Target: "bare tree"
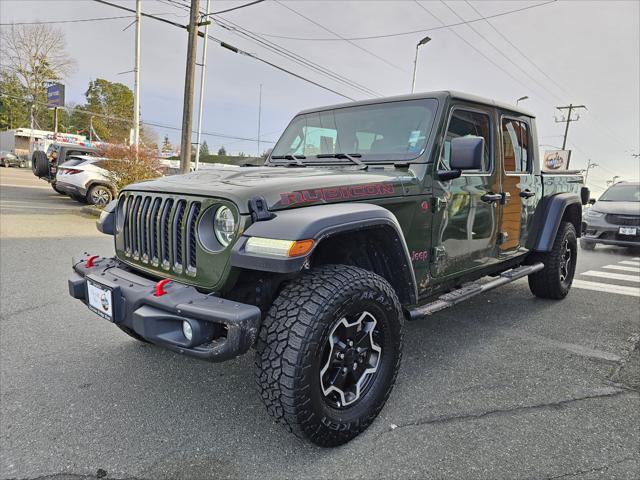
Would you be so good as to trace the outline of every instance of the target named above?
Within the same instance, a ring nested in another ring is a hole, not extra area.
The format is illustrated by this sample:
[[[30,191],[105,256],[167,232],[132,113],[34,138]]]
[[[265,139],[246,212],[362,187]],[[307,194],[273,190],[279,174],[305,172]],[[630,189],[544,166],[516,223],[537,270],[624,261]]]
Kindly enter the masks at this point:
[[[37,24],[35,25],[15,25],[3,28],[0,32],[0,49],[1,67],[8,70],[17,77],[24,87],[26,93],[35,104],[36,113],[42,110],[43,106],[36,103],[46,101],[45,81],[59,81],[67,77],[74,70],[75,62],[66,51],[66,41],[62,31],[47,24]]]

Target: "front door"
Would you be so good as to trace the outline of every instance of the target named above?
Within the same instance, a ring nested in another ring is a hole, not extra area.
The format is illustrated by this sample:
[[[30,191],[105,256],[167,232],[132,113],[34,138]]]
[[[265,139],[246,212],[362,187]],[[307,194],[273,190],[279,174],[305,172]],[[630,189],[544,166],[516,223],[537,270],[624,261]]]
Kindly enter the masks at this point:
[[[499,202],[491,199],[492,195],[500,193],[500,171],[495,162],[494,127],[494,110],[488,107],[484,109],[460,105],[453,107],[450,113],[444,142],[439,162],[438,169],[449,169],[450,143],[453,138],[468,136],[479,136],[485,138],[485,148],[481,170],[465,170],[459,178],[446,182],[434,181],[434,219],[432,236],[433,242],[431,273],[433,277],[442,277],[452,275],[482,267],[495,261],[498,222]]]
[[[501,256],[509,256],[521,252],[526,242],[527,222],[531,213],[532,207],[535,203],[536,190],[531,171],[531,135],[528,122],[523,119],[502,116],[500,126],[502,165],[502,179],[504,198],[501,215],[499,239],[499,245]]]

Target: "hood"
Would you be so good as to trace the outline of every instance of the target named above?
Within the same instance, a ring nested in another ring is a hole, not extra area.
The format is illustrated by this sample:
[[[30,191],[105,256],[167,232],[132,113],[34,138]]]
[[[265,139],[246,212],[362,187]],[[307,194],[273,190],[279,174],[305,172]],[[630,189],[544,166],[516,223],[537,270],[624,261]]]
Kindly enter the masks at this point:
[[[597,201],[592,208],[594,211],[607,214],[630,215],[636,215],[640,216],[640,202],[607,201]]]
[[[162,177],[155,180],[134,184],[126,187],[124,191],[139,191],[224,198],[233,201],[238,207],[241,213],[248,213],[248,201],[255,196],[262,196],[271,211],[316,204],[349,201],[368,200],[385,197],[402,196],[409,185],[417,182],[412,172],[388,166],[365,170],[357,170],[350,166],[344,168],[284,167],[261,167],[213,168],[187,174]]]

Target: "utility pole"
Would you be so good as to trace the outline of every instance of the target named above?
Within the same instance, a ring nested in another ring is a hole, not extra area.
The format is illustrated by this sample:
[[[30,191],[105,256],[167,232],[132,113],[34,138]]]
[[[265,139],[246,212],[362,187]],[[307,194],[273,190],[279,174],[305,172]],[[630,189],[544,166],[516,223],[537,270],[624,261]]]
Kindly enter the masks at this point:
[[[584,178],[584,184],[586,187],[587,183],[587,180],[590,169],[599,166],[598,164],[593,162],[589,159],[588,162]]]
[[[133,133],[133,144],[137,155],[139,143],[140,115],[140,55],[141,33],[141,0],[136,0],[136,15],[135,42],[135,56],[134,79],[134,110]]]
[[[564,110],[568,110],[566,117],[560,120],[555,119],[556,123],[566,123],[562,148],[562,150],[565,150],[566,146],[567,139],[569,126],[570,122],[579,120],[580,116],[578,114],[575,119],[571,117],[573,110],[584,109],[588,108],[584,105],[576,105],[570,104],[566,106],[555,107],[562,112]]]
[[[262,89],[263,85],[261,84],[260,83],[259,90],[259,95],[258,116],[258,127],[257,142],[258,158],[262,157],[261,156],[260,144],[261,128],[261,116],[262,94]]]
[[[190,15],[190,21],[188,29],[188,40],[186,66],[184,95],[183,104],[183,114],[181,144],[181,164],[180,169],[181,173],[188,173],[190,169],[192,126],[193,102],[195,81],[194,77],[196,62],[199,8],[199,0],[191,0]]]
[[[202,116],[204,93],[206,67],[208,29],[211,22],[208,18],[210,7],[210,0],[207,0],[205,14],[203,18],[204,27],[204,34],[200,77],[199,104],[197,126],[197,135],[194,170],[199,170],[199,164],[201,140]]]
[[[421,46],[431,41],[431,38],[427,36],[422,39],[417,43],[415,51],[414,64],[413,74],[412,81],[411,93],[414,93],[415,91],[416,74],[417,70],[418,53],[420,46]]]

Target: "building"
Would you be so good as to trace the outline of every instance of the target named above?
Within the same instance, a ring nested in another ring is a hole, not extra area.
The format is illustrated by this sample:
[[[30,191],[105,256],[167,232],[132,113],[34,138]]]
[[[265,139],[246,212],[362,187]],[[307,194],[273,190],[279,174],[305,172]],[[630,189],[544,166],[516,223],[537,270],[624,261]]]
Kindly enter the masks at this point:
[[[30,159],[32,151],[41,150],[46,151],[51,143],[64,143],[79,144],[89,146],[90,144],[85,135],[81,135],[62,133],[55,133],[51,131],[46,131],[27,128],[19,128],[0,132],[0,150],[12,152],[18,157]]]

